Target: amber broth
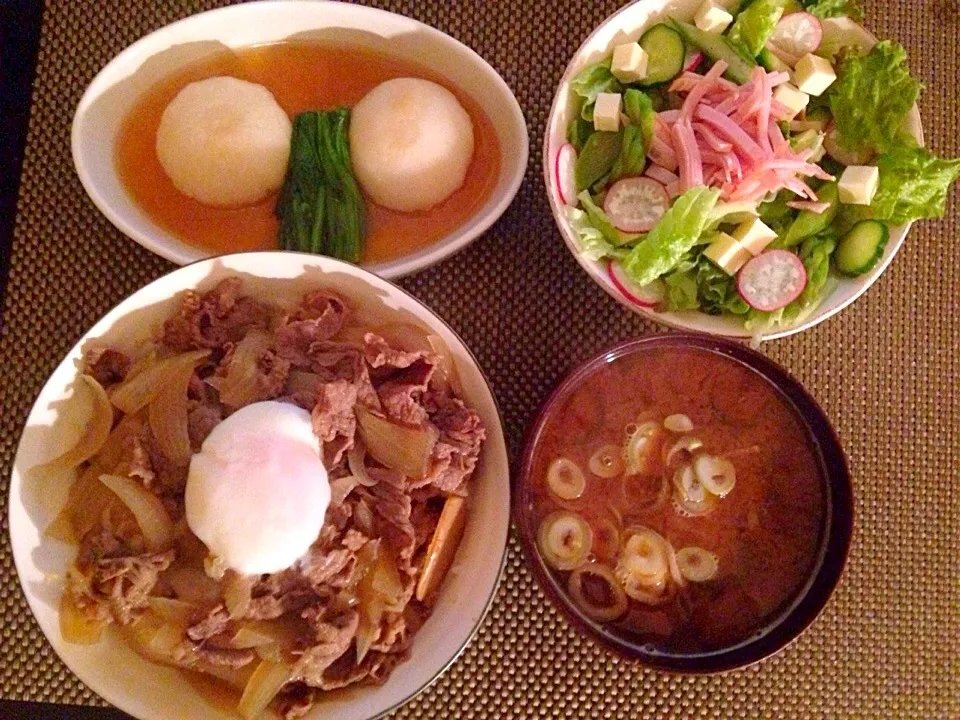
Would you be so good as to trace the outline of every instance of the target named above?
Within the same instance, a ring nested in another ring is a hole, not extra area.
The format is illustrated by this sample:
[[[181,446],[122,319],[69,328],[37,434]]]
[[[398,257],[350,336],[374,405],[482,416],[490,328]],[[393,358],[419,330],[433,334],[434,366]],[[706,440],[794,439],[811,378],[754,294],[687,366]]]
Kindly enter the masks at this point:
[[[266,86],[291,118],[300,112],[354,105],[377,84],[396,77],[411,76],[435,81],[451,90],[468,112],[474,124],[475,152],[463,186],[435,208],[417,213],[398,213],[367,201],[368,230],[362,259],[366,264],[389,261],[424,248],[461,226],[486,202],[496,184],[500,167],[500,148],[493,124],[473,98],[425,68],[372,50],[317,42],[297,41],[264,45],[225,52],[179,71],[147,92],[123,123],[116,147],[116,166],[123,186],[154,222],[191,244],[218,254],[236,251],[277,248],[278,221],[274,215],[276,193],[253,205],[233,208],[209,207],[177,191],[158,161],[155,146],[156,134],[164,108],[188,83],[219,75],[230,75]]]
[[[651,350],[615,359],[591,375],[561,402],[546,422],[533,461],[531,483],[536,524],[560,507],[580,513],[597,533],[612,524],[622,530],[640,524],[658,531],[678,549],[692,544],[708,549],[719,557],[719,572],[712,581],[688,584],[664,604],[654,607],[631,600],[626,614],[612,624],[629,639],[667,653],[708,652],[738,644],[770,624],[796,599],[818,559],[824,523],[825,486],[818,457],[796,412],[764,378],[731,359],[703,350]],[[600,479],[587,470],[589,457],[603,444],[623,444],[626,425],[652,417],[661,419],[676,412],[688,415],[696,426],[691,434],[701,439],[707,453],[729,456],[736,469],[737,485],[708,515],[683,518],[669,502],[654,511],[639,510],[660,480],[638,476]],[[559,455],[576,461],[587,477],[587,491],[576,501],[558,501],[546,488],[547,465]],[[616,557],[594,557],[615,567]],[[568,573],[556,573],[564,588]]]

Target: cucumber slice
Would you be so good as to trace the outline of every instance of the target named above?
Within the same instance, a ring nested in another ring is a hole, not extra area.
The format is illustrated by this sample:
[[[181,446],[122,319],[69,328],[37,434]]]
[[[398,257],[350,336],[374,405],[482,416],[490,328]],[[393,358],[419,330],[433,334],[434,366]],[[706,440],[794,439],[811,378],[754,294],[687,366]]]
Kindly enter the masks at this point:
[[[691,24],[671,19],[671,26],[681,34],[686,42],[699,48],[713,61],[723,60],[729,64],[724,76],[739,84],[744,84],[749,81],[752,71],[757,65],[751,58],[747,58],[732,46],[726,37],[719,35],[705,32]]]
[[[593,132],[586,141],[577,159],[575,167],[575,175],[576,187],[578,191],[587,189],[604,176],[609,173],[621,151],[622,145],[622,134],[610,132]]]
[[[784,236],[775,243],[775,247],[788,248],[795,246],[805,239],[823,231],[833,222],[838,210],[838,191],[836,182],[831,182],[823,185],[818,192],[818,201],[830,203],[830,208],[822,213],[818,214],[808,210],[801,211]]]
[[[790,72],[792,69],[767,48],[763,48],[757,57],[758,63],[770,72]]]
[[[647,74],[641,85],[647,86],[662,83],[671,80],[682,72],[684,63],[686,49],[682,38],[676,30],[664,24],[658,24],[646,31],[640,39],[639,44],[649,57]]]
[[[889,230],[885,223],[875,220],[865,220],[856,224],[839,242],[835,257],[837,269],[843,274],[849,276],[859,276],[871,270],[881,258],[889,238]]]

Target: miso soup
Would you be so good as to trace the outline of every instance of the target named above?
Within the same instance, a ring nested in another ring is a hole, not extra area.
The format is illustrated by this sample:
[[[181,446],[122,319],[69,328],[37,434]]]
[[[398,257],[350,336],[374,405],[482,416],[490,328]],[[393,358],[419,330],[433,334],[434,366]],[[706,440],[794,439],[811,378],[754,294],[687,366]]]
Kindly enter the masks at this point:
[[[667,654],[709,653],[737,645],[767,628],[796,602],[819,559],[825,525],[826,485],[819,455],[792,403],[761,375],[726,356],[703,349],[650,349],[605,362],[553,404],[534,449],[530,489],[538,549],[557,581],[586,615],[633,642]]]

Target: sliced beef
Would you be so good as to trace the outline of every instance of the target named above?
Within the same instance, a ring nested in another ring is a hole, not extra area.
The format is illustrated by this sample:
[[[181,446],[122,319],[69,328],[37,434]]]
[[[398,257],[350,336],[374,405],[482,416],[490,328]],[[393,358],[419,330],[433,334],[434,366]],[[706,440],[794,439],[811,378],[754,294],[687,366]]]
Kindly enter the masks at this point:
[[[421,401],[422,395],[426,391],[435,368],[434,364],[419,359],[393,374],[377,388],[377,393],[384,411],[389,418],[408,425],[422,425],[428,418],[428,413]]]
[[[371,468],[371,476],[378,479],[377,484],[368,489],[372,499],[371,505],[376,521],[377,534],[385,539],[398,554],[401,569],[409,571],[416,541],[416,534],[410,518],[411,514],[411,500],[404,487],[405,479],[397,473]]]
[[[194,453],[199,451],[204,441],[216,425],[220,423],[223,418],[221,408],[217,405],[202,404],[196,401],[188,401],[188,433]]]
[[[345,575],[347,581],[356,561],[356,552],[346,548],[341,548],[325,551],[316,547],[312,547],[296,567],[315,587],[328,583],[338,575]]]
[[[274,702],[273,707],[283,720],[296,720],[305,716],[312,707],[316,693],[314,689],[301,682],[288,684]]]
[[[78,559],[78,569],[90,578],[89,587],[93,598],[108,604],[115,619],[122,624],[129,624],[136,616],[138,611],[146,607],[148,598],[157,583],[159,574],[170,566],[176,554],[172,549],[164,552],[114,557],[106,557],[102,554],[119,552],[118,544],[110,543],[106,546],[101,544],[99,549],[90,545],[81,549],[81,555]],[[103,543],[103,534],[93,542]]]
[[[344,654],[351,647],[359,625],[359,613],[355,610],[350,610],[340,615],[328,619],[324,617],[324,611],[317,607],[309,607],[301,614],[310,624],[314,634],[313,643],[303,651],[295,666],[295,675],[303,680],[306,684],[316,687],[323,687],[323,676],[328,667]]]
[[[364,337],[364,353],[367,363],[374,368],[380,368],[399,369],[406,368],[418,361],[422,361],[433,357],[432,353],[425,351],[408,352],[394,348],[382,337],[374,333],[366,333]]]
[[[353,446],[356,429],[356,418],[354,410],[358,395],[356,384],[346,380],[336,380],[320,386],[312,416],[313,430],[324,445],[324,455],[327,468],[337,464],[345,452]]]
[[[204,348],[221,349],[229,342],[238,342],[251,328],[265,328],[269,325],[270,313],[269,307],[251,297],[240,295],[242,283],[239,278],[228,278],[219,283],[214,289],[202,295],[192,291],[185,291],[179,312],[165,321],[162,338],[163,343],[172,348],[181,351]]]
[[[181,649],[176,660],[188,666],[194,661],[200,661],[215,666],[231,668],[241,668],[251,663],[258,656],[253,649],[244,649],[222,648],[204,644],[192,645],[186,644]]]
[[[281,357],[302,368],[313,366],[312,349],[333,337],[341,328],[348,309],[343,300],[334,294],[322,291],[314,291],[305,296],[298,311],[278,328],[276,335],[278,351]]]
[[[187,636],[192,640],[197,641],[203,641],[209,639],[226,631],[230,622],[230,617],[226,609],[223,605],[218,605],[202,620],[189,627],[186,632]]]
[[[321,597],[305,575],[293,570],[287,570],[265,576],[253,586],[250,603],[246,613],[247,618],[257,620],[275,619],[288,612],[299,612],[312,603],[316,603]]]
[[[374,650],[370,650],[364,659],[358,666],[350,656],[342,656],[340,660],[332,664],[322,676],[319,687],[325,691],[335,690],[359,683],[375,685],[384,682],[394,668],[406,659],[407,654],[402,652],[392,653],[385,653]]]
[[[131,365],[131,360],[125,353],[111,348],[99,348],[87,352],[83,361],[84,373],[94,378],[101,386],[106,387],[124,380]]]
[[[460,400],[451,396],[446,396],[439,398],[430,398],[427,403],[428,409],[432,409],[430,419],[440,431],[440,437],[433,451],[430,468],[425,478],[414,486],[431,484],[446,493],[466,495],[466,481],[474,471],[485,434],[485,430],[479,415]]]

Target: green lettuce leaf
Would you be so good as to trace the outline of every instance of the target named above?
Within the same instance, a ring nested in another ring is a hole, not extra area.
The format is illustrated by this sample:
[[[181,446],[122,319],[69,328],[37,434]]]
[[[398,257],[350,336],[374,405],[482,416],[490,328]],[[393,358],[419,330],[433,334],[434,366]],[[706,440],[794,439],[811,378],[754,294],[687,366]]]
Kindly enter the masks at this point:
[[[566,211],[568,221],[577,236],[580,252],[587,259],[596,261],[605,258],[624,258],[627,251],[615,247],[607,239],[602,232],[593,225],[587,213],[576,208],[568,207]]]
[[[838,78],[831,88],[829,94],[830,108],[835,120],[839,142],[843,148],[853,151],[871,149],[882,152],[901,144],[900,132],[904,121],[922,89],[922,85],[911,77],[906,66],[907,54],[903,47],[891,41],[881,41],[868,53],[862,56],[848,55],[840,63],[837,74]]]
[[[701,256],[697,266],[697,285],[701,302],[700,307],[702,311],[709,314],[718,315],[725,312],[737,315],[745,315],[750,308],[737,291],[735,277],[728,274],[715,265],[706,258]]]
[[[881,155],[876,162],[880,172],[879,186],[871,206],[873,216],[897,224],[924,218],[942,217],[951,187],[960,175],[960,159],[946,160],[937,157],[924,148],[897,147]]]
[[[649,234],[631,250],[623,264],[626,272],[635,282],[644,285],[672,271],[698,242],[710,220],[710,214],[719,199],[719,190],[699,186],[690,189],[678,198]]]
[[[651,100],[644,92],[631,88],[626,91],[623,98],[624,112],[631,122],[623,128],[621,151],[610,172],[610,182],[625,176],[641,174],[646,166],[646,157],[653,139],[656,113]]]
[[[583,191],[577,196],[580,203],[587,215],[592,226],[601,232],[605,239],[610,243],[616,245],[621,243],[621,235],[605,213],[600,207],[596,205],[588,191]]]
[[[858,21],[863,20],[863,11],[861,6],[859,0],[802,0],[802,3],[807,11],[821,18],[825,18],[846,16]]]
[[[739,14],[729,32],[728,40],[750,57],[755,57],[761,52],[772,35],[777,24],[783,14],[786,4],[786,0],[754,0],[744,11]]]
[[[613,75],[610,70],[610,59],[587,66],[571,81],[571,89],[582,99],[581,114],[583,120],[593,121],[593,111],[597,96],[601,93],[620,93],[623,89],[622,85]]]
[[[699,289],[697,284],[696,265],[694,261],[685,260],[674,271],[664,276],[663,279],[666,287],[665,302],[667,309],[671,311],[683,311],[696,310],[700,308]]]

